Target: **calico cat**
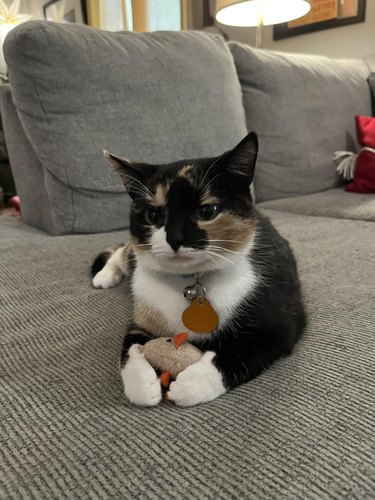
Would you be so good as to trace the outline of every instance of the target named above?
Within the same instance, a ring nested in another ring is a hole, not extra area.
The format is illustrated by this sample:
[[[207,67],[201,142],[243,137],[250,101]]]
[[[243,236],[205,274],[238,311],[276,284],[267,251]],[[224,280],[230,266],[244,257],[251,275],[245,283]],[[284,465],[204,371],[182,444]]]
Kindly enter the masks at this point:
[[[288,243],[277,231],[268,219],[255,209],[250,192],[258,149],[257,135],[251,132],[233,149],[216,158],[181,161],[166,165],[137,164],[104,152],[121,178],[132,200],[130,219],[130,242],[113,252],[106,252],[98,256],[92,267],[94,288],[115,287],[125,275],[129,275],[134,302],[133,318],[124,341],[122,377],[126,396],[135,404],[147,406],[156,405],[162,398],[160,382],[156,373],[139,350],[139,345],[159,336],[172,336],[184,331],[189,332],[189,340],[204,352],[202,359],[181,372],[170,386],[167,397],[178,405],[188,406],[212,400],[229,390],[255,377],[277,359],[291,352],[305,325],[305,315],[295,259]],[[210,333],[198,333],[187,330],[182,321],[182,313],[190,305],[183,293],[186,287],[193,285],[196,279],[203,285],[208,300],[219,318],[218,327]]]

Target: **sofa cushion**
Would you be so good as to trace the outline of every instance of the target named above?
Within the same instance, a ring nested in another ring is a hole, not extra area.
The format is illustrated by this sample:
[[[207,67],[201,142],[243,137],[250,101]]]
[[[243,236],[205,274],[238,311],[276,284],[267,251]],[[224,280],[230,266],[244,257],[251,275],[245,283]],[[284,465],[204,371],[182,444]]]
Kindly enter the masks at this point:
[[[374,257],[372,223],[303,216],[269,211],[282,234],[289,238],[297,256],[309,318],[307,329],[290,357],[280,360],[256,379],[210,403],[181,409],[165,401],[153,409],[131,406],[124,396],[119,369],[121,345],[129,315],[129,303],[126,283],[109,290],[94,290],[88,281],[87,264],[99,249],[109,243],[122,242],[127,235],[80,235],[52,238],[11,219],[0,218],[0,290],[1,310],[0,333],[0,404],[1,498],[12,499],[90,498],[171,499],[325,499],[340,498],[371,499],[375,490],[374,459],[374,413],[375,369],[374,300],[375,267],[369,264]]]
[[[235,43],[229,43],[242,87],[248,129],[255,130],[259,136],[260,150],[259,159],[255,176],[255,189],[258,201],[263,201],[312,193],[335,187],[342,183],[332,159],[333,153],[339,150],[356,150],[356,137],[353,117],[358,114],[371,115],[371,101],[368,83],[369,69],[365,62],[353,60],[332,60],[324,57],[290,54],[258,50]]]
[[[103,147],[135,161],[161,163],[187,158],[217,155],[234,146],[247,133],[240,86],[230,52],[221,37],[198,32],[110,33],[75,24],[60,24],[38,21],[23,24],[11,32],[4,47],[12,88],[13,99],[22,125],[38,160],[48,173],[48,194],[56,216],[56,233],[107,231],[126,227],[127,221],[127,196],[119,179],[111,170],[102,155]],[[107,216],[116,211],[117,217]]]
[[[374,195],[368,194],[363,194],[346,192],[343,187],[341,187],[313,194],[284,199],[280,199],[261,203],[259,207],[298,214],[327,217],[362,220],[375,221],[375,199]]]
[[[12,162],[12,171],[16,185],[17,193],[22,200],[22,220],[26,223],[30,225],[54,232],[55,223],[58,216],[53,208],[52,202],[47,195],[47,189],[42,188],[49,182],[46,178],[48,173],[42,166],[36,157],[30,143],[25,136],[25,132],[19,121],[18,115],[14,106],[10,89],[8,85],[2,85],[0,88],[0,98],[2,114],[4,118],[4,130],[7,146]]]

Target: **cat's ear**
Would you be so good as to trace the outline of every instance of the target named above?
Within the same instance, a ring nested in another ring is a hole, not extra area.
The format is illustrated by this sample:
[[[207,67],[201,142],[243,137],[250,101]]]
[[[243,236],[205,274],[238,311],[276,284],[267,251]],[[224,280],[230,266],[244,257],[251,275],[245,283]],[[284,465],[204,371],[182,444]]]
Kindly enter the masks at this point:
[[[145,176],[142,168],[137,164],[125,158],[114,155],[106,150],[103,150],[103,154],[109,161],[112,167],[121,179],[127,191],[132,198],[142,196],[147,197],[147,189],[145,186]]]
[[[253,181],[255,167],[258,151],[258,141],[257,136],[254,132],[250,132],[235,148],[227,153],[224,158],[226,169],[235,174],[247,177],[249,184]]]

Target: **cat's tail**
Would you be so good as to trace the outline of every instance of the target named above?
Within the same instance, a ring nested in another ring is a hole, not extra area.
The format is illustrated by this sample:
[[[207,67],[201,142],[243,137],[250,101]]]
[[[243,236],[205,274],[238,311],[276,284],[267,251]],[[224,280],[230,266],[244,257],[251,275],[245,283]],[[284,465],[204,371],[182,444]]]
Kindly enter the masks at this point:
[[[92,285],[96,288],[109,288],[117,286],[128,272],[128,264],[129,244],[122,245],[114,249],[107,250],[99,254],[94,260],[91,266]]]

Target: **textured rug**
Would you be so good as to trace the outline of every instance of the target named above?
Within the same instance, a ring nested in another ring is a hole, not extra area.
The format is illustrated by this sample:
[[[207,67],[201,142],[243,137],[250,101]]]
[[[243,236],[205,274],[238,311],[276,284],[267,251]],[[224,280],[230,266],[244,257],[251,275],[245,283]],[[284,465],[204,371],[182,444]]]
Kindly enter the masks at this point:
[[[126,238],[122,233],[84,236],[50,237],[7,217],[0,220],[0,498],[9,499],[93,498],[208,499],[250,498],[255,499],[373,499],[375,492],[375,334],[374,315],[375,293],[374,223],[304,216],[268,211],[279,230],[290,239],[297,255],[309,317],[308,328],[291,356],[278,362],[257,379],[208,404],[186,409],[177,408],[167,401],[152,409],[133,408],[125,399],[118,370],[121,345],[127,322],[130,304],[126,283],[113,290],[95,290],[90,285],[88,270],[92,257],[99,251]]]

